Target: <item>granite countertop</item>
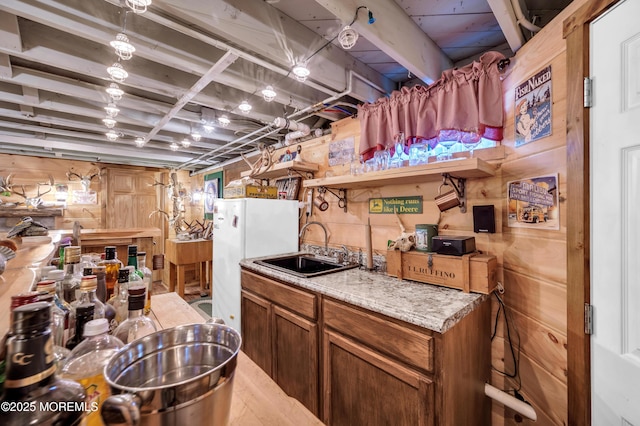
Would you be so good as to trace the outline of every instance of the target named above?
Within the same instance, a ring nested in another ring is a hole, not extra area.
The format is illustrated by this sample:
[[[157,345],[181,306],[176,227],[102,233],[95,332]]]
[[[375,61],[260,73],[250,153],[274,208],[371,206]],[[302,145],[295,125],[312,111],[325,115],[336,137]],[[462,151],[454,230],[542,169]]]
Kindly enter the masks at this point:
[[[460,290],[406,280],[399,280],[384,273],[368,271],[356,268],[309,278],[300,277],[257,264],[254,262],[271,256],[241,260],[240,265],[247,269],[348,303],[440,333],[446,332],[466,315],[471,312],[483,301],[487,299],[488,295],[473,293],[465,293]]]

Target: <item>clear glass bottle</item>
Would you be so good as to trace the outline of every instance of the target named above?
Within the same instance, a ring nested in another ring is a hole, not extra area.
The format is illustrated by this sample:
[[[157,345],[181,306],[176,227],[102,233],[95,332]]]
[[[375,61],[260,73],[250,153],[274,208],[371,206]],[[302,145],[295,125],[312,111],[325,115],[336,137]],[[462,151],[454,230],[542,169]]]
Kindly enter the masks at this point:
[[[80,246],[68,246],[64,248],[65,268],[64,266],[65,275],[61,283],[64,300],[71,304],[79,295],[79,289],[82,276],[82,271],[80,267]]]
[[[153,321],[143,313],[145,301],[145,290],[142,285],[129,288],[128,311],[128,316],[126,320],[120,324],[113,334],[126,344],[140,338],[157,331],[156,327]]]
[[[97,279],[95,275],[83,276],[80,285],[80,295],[78,299],[71,303],[72,310],[76,310],[78,306],[89,304],[94,304],[94,317],[90,319],[105,318],[105,308],[103,303],[97,299],[96,293],[97,287]]]
[[[117,294],[115,287],[118,280],[118,272],[121,266],[121,262],[117,258],[116,246],[105,246],[105,258],[97,265],[101,266],[105,266],[105,279],[106,283],[107,291],[106,299],[108,300],[115,294]]]
[[[39,301],[46,301],[51,303],[51,333],[53,338],[54,350],[56,357],[56,364],[60,365],[63,360],[68,356],[69,352],[65,347],[69,334],[69,327],[71,312],[71,306],[65,302],[60,300],[56,292],[56,283],[52,280],[39,281],[36,287],[39,294]]]
[[[115,310],[115,326],[117,326],[127,318],[128,300],[129,273],[129,269],[119,269],[118,281],[116,284],[115,289],[116,293],[106,302],[111,305]]]
[[[78,382],[57,377],[52,348],[50,324],[51,311],[49,303],[37,302],[14,308],[10,336],[7,340],[7,354],[6,379],[4,385],[4,393],[0,403],[3,407],[5,402],[21,402],[23,407],[34,407],[37,409],[3,410],[1,422],[3,426],[43,425],[76,425],[84,413],[86,392]],[[62,405],[67,409],[61,410],[42,410],[48,403],[53,407]]]
[[[75,318],[75,327],[74,334],[68,341],[66,345],[66,349],[73,350],[83,339],[82,335],[85,324],[93,319],[94,313],[94,306],[96,305],[90,303],[76,306],[76,307],[72,314]]]
[[[104,400],[111,394],[109,386],[104,379],[103,370],[109,360],[124,344],[121,340],[108,334],[109,326],[106,317],[87,322],[83,331],[84,340],[73,349],[61,369],[60,375],[62,378],[74,380],[80,383],[87,393],[87,403],[92,410],[83,420],[83,425],[91,426],[96,425],[102,425],[99,408]]]
[[[144,311],[145,315],[149,314],[151,309],[151,297],[153,282],[153,278],[152,271],[146,265],[146,252],[138,252],[137,256],[138,258],[138,267],[139,271],[143,273],[143,282],[145,286],[146,290],[146,297]]]

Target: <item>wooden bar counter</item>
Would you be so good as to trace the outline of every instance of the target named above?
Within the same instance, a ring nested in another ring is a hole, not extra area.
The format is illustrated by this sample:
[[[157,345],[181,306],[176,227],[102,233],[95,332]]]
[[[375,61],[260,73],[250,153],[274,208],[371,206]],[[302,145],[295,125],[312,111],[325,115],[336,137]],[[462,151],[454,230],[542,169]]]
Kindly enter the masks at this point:
[[[289,425],[294,426],[302,425],[309,426],[324,424],[298,401],[290,397],[259,367],[240,350],[238,360],[233,387],[233,393],[229,425],[234,426],[256,425],[273,426]],[[179,325],[205,322],[204,318],[199,314],[175,292],[152,295],[152,310],[151,314],[159,329],[174,327]]]
[[[298,401],[286,395],[282,389],[261,369],[242,352],[239,352],[235,378],[230,417],[230,426],[254,425],[258,426],[305,425],[323,425],[320,421]],[[18,245],[17,257],[7,263],[7,268],[0,278],[0,337],[5,334],[9,327],[9,309],[11,296],[29,290],[34,282],[37,268],[47,264],[54,254],[54,250],[60,237],[59,233],[52,232],[50,237],[15,240]],[[151,316],[159,328],[168,328],[184,324],[203,323],[205,319],[177,294],[172,292],[152,296],[152,307]],[[4,238],[4,234],[0,234],[0,238]]]

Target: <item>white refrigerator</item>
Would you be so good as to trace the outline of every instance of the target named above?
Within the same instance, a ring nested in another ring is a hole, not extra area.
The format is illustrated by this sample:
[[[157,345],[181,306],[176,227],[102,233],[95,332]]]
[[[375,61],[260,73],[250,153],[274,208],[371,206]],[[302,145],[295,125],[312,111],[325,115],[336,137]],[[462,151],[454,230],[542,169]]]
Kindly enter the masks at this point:
[[[240,269],[239,263],[242,259],[294,252],[298,250],[298,236],[299,214],[298,201],[294,200],[241,198],[239,199],[215,199],[214,204],[213,261],[213,283],[212,296],[213,316],[223,319],[226,324],[239,331],[241,330],[241,298]]]

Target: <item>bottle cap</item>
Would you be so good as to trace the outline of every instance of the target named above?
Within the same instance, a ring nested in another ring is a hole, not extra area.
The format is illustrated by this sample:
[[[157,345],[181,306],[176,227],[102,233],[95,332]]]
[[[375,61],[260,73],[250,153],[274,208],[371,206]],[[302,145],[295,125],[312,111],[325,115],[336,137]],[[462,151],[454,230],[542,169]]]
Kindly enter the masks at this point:
[[[83,276],[93,275],[93,267],[89,266],[83,268]]]
[[[95,304],[91,303],[86,303],[88,304],[84,304],[76,306],[76,320],[78,320],[82,317],[89,317],[87,316],[93,317],[95,309]]]
[[[136,256],[137,254],[137,245],[129,245],[128,248],[128,256]]]
[[[95,319],[87,322],[84,327],[83,334],[84,337],[88,337],[95,336],[108,333],[109,329],[109,321],[105,318],[98,318],[100,319]]]
[[[57,269],[51,271],[47,274],[46,279],[51,280],[57,281],[61,281],[64,277],[65,273],[65,271]]]
[[[97,288],[97,277],[94,275],[85,275],[87,276],[83,276],[81,281],[80,288],[81,291],[87,291],[96,290]]]
[[[133,311],[143,309],[145,304],[146,295],[145,294],[145,287],[141,286],[138,286],[129,288],[128,309],[129,311]]]
[[[116,247],[114,246],[106,246],[105,249],[105,260],[112,260],[116,258]]]
[[[54,294],[47,292],[39,292],[38,301],[38,302],[42,302],[53,303],[54,301]]]
[[[80,246],[68,246],[64,248],[64,262],[67,263],[79,263],[81,254],[80,256],[81,251]]]
[[[11,298],[10,310],[12,311],[19,307],[24,305],[33,303],[37,301],[38,297],[38,292],[31,292],[21,293],[16,295],[12,295]]]
[[[47,302],[36,302],[16,307],[13,311],[12,332],[15,334],[27,333],[36,330],[45,329],[50,325],[51,305]]]
[[[116,280],[120,283],[128,282],[129,278],[129,269],[123,268],[119,270],[118,275],[118,280]]]
[[[38,282],[36,286],[36,290],[39,292],[51,293],[55,293],[56,288],[55,281],[53,280],[43,280],[39,282]]]

